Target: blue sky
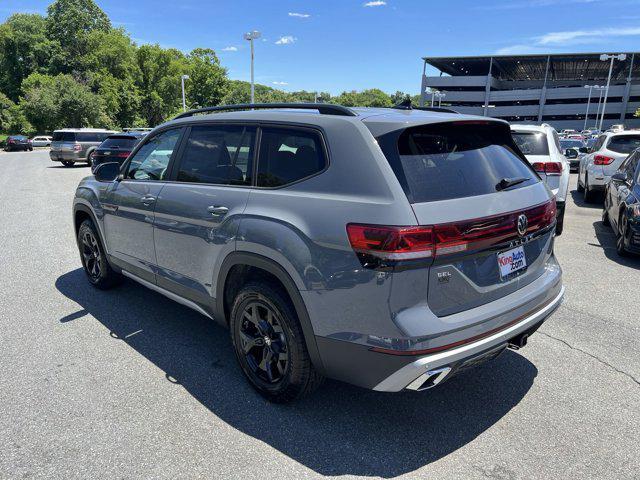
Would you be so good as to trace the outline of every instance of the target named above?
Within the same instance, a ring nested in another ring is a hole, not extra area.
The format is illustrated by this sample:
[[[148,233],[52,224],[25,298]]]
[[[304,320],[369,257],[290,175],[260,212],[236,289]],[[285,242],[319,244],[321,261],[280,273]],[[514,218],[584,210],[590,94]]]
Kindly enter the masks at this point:
[[[640,0],[522,0],[504,1],[354,0],[299,1],[288,0],[96,0],[116,25],[124,27],[138,43],[155,43],[187,52],[196,47],[214,48],[233,79],[249,80],[249,44],[241,38],[244,31],[258,29],[264,37],[256,43],[256,82],[286,90],[319,90],[337,94],[344,90],[379,87],[390,93],[399,90],[418,94],[423,56],[522,53],[617,51],[638,50],[640,39]],[[50,0],[0,0],[0,21],[16,12],[45,12]]]

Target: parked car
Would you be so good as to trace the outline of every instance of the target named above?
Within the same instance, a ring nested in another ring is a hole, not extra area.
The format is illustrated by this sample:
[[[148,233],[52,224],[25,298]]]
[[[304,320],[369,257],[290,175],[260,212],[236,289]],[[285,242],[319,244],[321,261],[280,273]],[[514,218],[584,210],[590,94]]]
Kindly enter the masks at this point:
[[[32,151],[33,147],[30,141],[26,136],[20,135],[12,135],[7,137],[4,149],[7,151]]]
[[[616,132],[606,132],[600,136],[589,154],[585,155],[580,162],[577,188],[579,192],[583,192],[585,202],[594,202],[596,193],[604,191],[605,186],[627,156],[634,150],[640,146],[640,132],[628,131]]]
[[[559,236],[563,230],[563,225],[570,173],[570,163],[564,155],[559,136],[553,127],[547,124],[537,125],[525,125],[511,124],[511,132],[515,142],[539,175],[547,184],[556,198],[557,210],[557,223],[556,232]]]
[[[571,139],[560,139],[560,146],[565,157],[569,162],[570,168],[570,172],[578,171],[580,160],[583,156],[587,154],[589,150],[583,141]]]
[[[51,146],[52,138],[51,136],[36,136],[31,139],[31,143],[33,147],[49,147]]]
[[[603,213],[603,224],[611,226],[616,236],[616,249],[618,254],[623,256],[629,253],[640,254],[640,149],[637,149],[625,159],[616,172],[612,175],[611,180],[606,186]]]
[[[615,124],[605,131],[610,132],[620,132],[625,130],[625,128],[624,124]]]
[[[252,387],[276,403],[292,400],[312,391],[325,376],[379,391],[423,390],[442,383],[456,373],[498,355],[505,347],[520,348],[560,303],[563,296],[561,270],[553,253],[556,200],[516,147],[506,121],[431,111],[354,108],[323,104],[261,104],[205,108],[183,114],[151,131],[140,143],[121,167],[117,162],[104,163],[80,183],[73,203],[76,237],[84,270],[90,285],[105,290],[126,276],[229,327],[237,361]]]
[[[102,142],[106,137],[117,132],[103,129],[95,129],[83,128],[81,129],[64,129],[54,131],[51,145],[50,156],[51,160],[60,162],[65,166],[72,166],[75,162],[90,163],[90,155]]]
[[[108,136],[90,155],[92,170],[93,172],[101,163],[114,162],[123,163],[137,144],[146,134],[145,132],[137,132],[133,133],[120,133]]]
[[[570,135],[574,134],[578,134],[578,131],[573,129],[563,129],[558,135],[564,138],[568,137]]]

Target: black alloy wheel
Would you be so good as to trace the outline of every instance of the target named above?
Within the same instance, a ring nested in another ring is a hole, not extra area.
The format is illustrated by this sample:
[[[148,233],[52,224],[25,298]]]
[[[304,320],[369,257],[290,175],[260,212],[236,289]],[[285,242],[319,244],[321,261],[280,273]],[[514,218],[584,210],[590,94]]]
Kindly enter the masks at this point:
[[[95,235],[92,231],[87,229],[83,232],[82,241],[82,248],[83,264],[85,267],[87,274],[92,281],[98,281],[100,278],[102,273],[101,268],[102,255]]]

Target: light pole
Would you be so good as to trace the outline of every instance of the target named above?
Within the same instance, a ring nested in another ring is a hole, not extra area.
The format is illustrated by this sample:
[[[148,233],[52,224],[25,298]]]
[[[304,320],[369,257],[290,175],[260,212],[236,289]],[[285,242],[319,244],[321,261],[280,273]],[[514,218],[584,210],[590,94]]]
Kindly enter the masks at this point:
[[[603,61],[611,60],[610,65],[605,92],[604,98],[604,102],[599,126],[599,130],[602,130],[603,121],[606,108],[608,94],[614,61],[615,59],[622,61],[626,60],[626,54],[611,55],[603,54],[600,56],[600,60]]]
[[[606,87],[596,85],[594,88],[599,91],[599,97],[598,104],[595,121],[594,126],[595,129],[598,130],[598,119],[600,114],[600,110],[602,99],[603,92],[605,88]]]
[[[585,115],[585,119],[584,123],[583,130],[586,130],[589,112],[591,93],[592,95],[592,90],[595,86],[596,89],[599,86],[595,85],[585,85],[584,88],[588,88],[589,90],[587,106]]]
[[[439,92],[435,92],[435,97],[439,98],[438,99],[438,107],[440,108],[441,106],[442,98],[446,96],[446,94],[438,91]],[[433,98],[432,100],[432,106],[433,104]]]
[[[261,34],[258,30],[254,30],[244,34],[244,39],[250,42],[251,60],[251,74],[250,72],[251,78],[251,104],[255,103],[255,95],[254,72],[254,40],[260,38]]]
[[[189,79],[189,76],[187,75],[182,75],[181,78],[182,93],[182,97],[183,111],[187,112],[186,111],[186,106],[185,87],[185,80]]]

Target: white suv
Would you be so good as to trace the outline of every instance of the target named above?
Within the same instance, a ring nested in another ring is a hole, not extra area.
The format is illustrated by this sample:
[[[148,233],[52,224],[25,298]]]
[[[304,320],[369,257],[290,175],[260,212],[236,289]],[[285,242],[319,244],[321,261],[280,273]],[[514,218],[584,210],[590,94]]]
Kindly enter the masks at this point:
[[[640,131],[620,131],[618,132],[607,132],[601,135],[590,152],[581,159],[579,169],[577,190],[584,193],[584,201],[588,203],[593,202],[596,192],[603,192],[606,185],[628,155],[640,146]]]
[[[556,197],[557,211],[557,218],[556,235],[562,234],[566,197],[567,199],[570,171],[570,163],[563,154],[559,136],[555,129],[548,124],[536,125],[525,125],[511,124],[511,133],[516,143],[529,162],[548,186]]]

